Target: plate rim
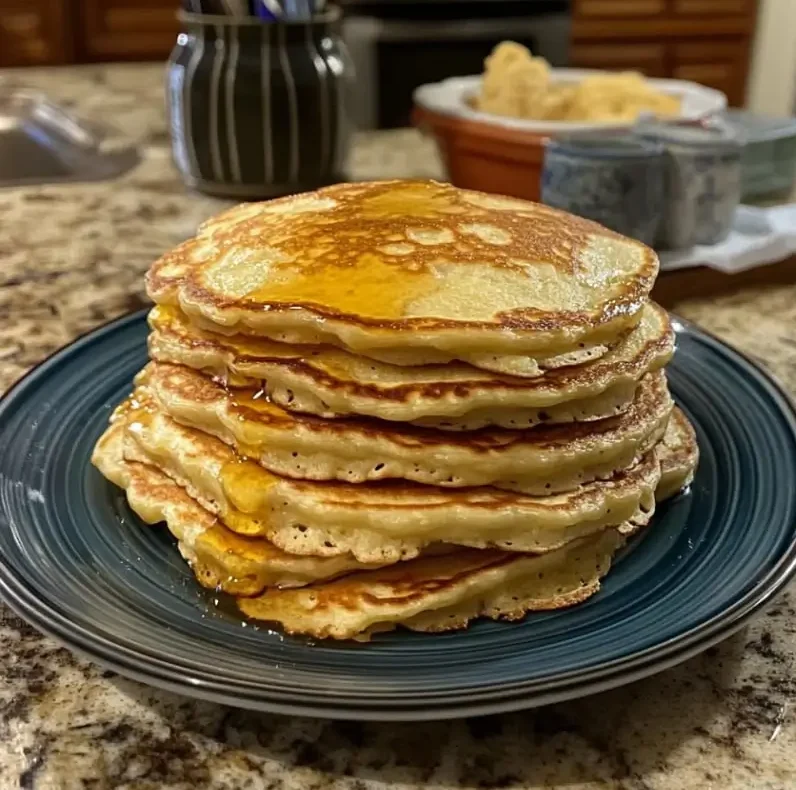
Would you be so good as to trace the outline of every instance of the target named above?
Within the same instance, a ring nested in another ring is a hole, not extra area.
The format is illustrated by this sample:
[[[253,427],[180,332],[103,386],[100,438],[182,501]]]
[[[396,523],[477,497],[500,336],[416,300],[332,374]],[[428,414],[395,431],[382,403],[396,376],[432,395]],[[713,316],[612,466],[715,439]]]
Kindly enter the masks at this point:
[[[704,641],[695,643],[683,650],[625,671],[621,669],[586,683],[575,683],[556,689],[544,689],[531,696],[521,690],[516,694],[472,704],[465,703],[435,704],[431,707],[418,706],[390,707],[379,701],[371,707],[328,705],[321,701],[300,703],[232,694],[221,689],[173,680],[146,672],[82,646],[37,619],[35,612],[17,607],[3,596],[3,601],[19,616],[38,630],[84,659],[148,686],[195,699],[236,707],[270,713],[340,720],[383,721],[432,721],[515,712],[596,694],[626,685],[669,669],[701,653],[735,633],[757,613],[756,609]],[[0,578],[0,588],[6,587]]]
[[[197,678],[174,664],[168,670],[156,668],[166,663],[147,652],[119,644],[80,625],[86,637],[78,638],[68,616],[53,609],[51,603],[42,601],[0,553],[0,598],[20,617],[75,652],[134,680],[192,697],[269,712],[308,716],[376,720],[429,720],[514,711],[604,691],[656,673],[681,662],[732,635],[780,594],[796,573],[796,535],[777,558],[775,565],[731,606],[688,631],[637,652],[587,669],[574,669],[553,678],[514,681],[485,689],[448,690],[437,696],[427,692],[406,704],[376,696],[345,704],[331,696],[305,701],[290,701],[293,691],[257,690],[258,685],[226,681],[221,677]],[[85,332],[53,352],[19,378],[0,397],[0,420],[32,379],[47,375],[47,368],[79,352],[81,348],[144,318],[149,308],[144,307],[118,317]],[[686,319],[670,313],[676,332],[686,333],[713,347],[713,351],[735,357],[750,367],[770,390],[773,406],[791,421],[793,436],[796,442],[796,403],[776,375],[742,351]]]

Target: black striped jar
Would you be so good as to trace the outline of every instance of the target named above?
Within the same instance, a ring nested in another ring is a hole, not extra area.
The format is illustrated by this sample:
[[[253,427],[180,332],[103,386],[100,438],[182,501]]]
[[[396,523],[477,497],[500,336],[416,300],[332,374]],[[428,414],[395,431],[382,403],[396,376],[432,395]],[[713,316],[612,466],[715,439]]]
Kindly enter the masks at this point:
[[[182,30],[167,65],[167,98],[174,160],[187,186],[221,197],[257,199],[304,191],[343,180],[342,172],[350,137],[350,123],[343,104],[348,82],[352,77],[352,68],[339,34],[340,9],[332,6],[310,20],[290,22],[267,22],[251,17],[229,17],[179,12]]]

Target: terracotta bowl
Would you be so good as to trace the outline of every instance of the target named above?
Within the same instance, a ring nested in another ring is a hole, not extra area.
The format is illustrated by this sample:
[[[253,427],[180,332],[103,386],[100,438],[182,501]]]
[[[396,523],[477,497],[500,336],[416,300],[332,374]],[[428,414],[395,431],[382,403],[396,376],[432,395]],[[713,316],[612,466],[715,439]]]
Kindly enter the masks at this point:
[[[535,200],[539,200],[545,141],[549,138],[576,132],[607,133],[626,132],[634,125],[627,121],[596,122],[592,121],[569,122],[528,120],[494,115],[477,110],[472,104],[472,97],[480,93],[481,76],[464,76],[419,86],[414,93],[414,123],[435,137],[447,168],[450,180],[458,186]],[[678,96],[681,101],[681,112],[674,120],[680,123],[693,123],[711,117],[726,108],[727,100],[723,93],[689,81],[653,79],[647,81],[662,92]],[[576,69],[554,69],[554,80],[561,82],[576,82],[599,72]]]
[[[474,120],[454,117],[416,106],[412,118],[414,125],[434,137],[451,182],[456,186],[538,201],[540,197],[540,183],[546,136]]]

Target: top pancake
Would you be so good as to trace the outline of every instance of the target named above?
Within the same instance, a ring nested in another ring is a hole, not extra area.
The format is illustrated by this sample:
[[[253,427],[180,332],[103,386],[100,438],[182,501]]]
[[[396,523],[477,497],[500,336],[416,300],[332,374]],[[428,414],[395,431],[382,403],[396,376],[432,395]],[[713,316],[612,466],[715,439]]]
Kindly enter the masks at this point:
[[[548,357],[613,343],[638,320],[659,268],[653,250],[589,221],[538,204],[484,194],[430,181],[392,181],[338,185],[295,197],[238,206],[202,224],[197,235],[156,261],[147,277],[148,292],[156,303],[178,305],[190,316],[221,332],[247,332],[290,343],[332,343],[367,356],[420,364],[452,358],[475,362],[485,355]]]

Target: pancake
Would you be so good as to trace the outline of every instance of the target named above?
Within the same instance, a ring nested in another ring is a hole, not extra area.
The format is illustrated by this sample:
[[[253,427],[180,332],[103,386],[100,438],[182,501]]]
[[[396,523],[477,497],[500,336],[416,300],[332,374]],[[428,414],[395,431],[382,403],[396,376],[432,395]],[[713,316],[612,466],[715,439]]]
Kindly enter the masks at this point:
[[[339,559],[295,557],[279,551],[262,539],[243,539],[230,533],[221,522],[187,495],[183,489],[153,466],[123,459],[124,424],[144,408],[133,399],[116,411],[111,424],[96,446],[92,460],[104,475],[125,489],[131,507],[148,523],[164,520],[178,540],[178,548],[203,586],[233,594],[244,616],[279,623],[287,632],[340,639],[366,639],[375,632],[403,625],[414,630],[439,631],[465,627],[476,616],[516,620],[529,610],[559,608],[581,602],[599,590],[600,578],[607,572],[613,553],[651,516],[640,512],[625,524],[568,543],[561,549],[540,555],[463,548],[429,554],[385,569],[340,563]],[[292,595],[287,588],[309,584],[306,595]]]
[[[186,365],[238,386],[262,386],[273,401],[287,409],[329,418],[356,414],[450,430],[474,430],[491,424],[508,428],[528,427],[543,422],[555,423],[601,419],[623,411],[632,401],[638,380],[646,373],[665,366],[673,353],[674,337],[666,311],[654,305],[645,306],[638,327],[598,360],[582,365],[551,370],[533,379],[509,377],[480,370],[464,363],[421,366],[395,366],[358,356],[331,346],[296,346],[243,335],[226,336],[198,329],[176,308],[156,307],[150,314],[149,356],[157,361]]]
[[[612,529],[575,541],[556,551],[541,555],[515,554],[493,550],[464,549],[443,556],[425,557],[371,572],[353,574],[338,580],[297,590],[268,590],[261,596],[237,599],[238,608],[248,617],[275,623],[288,633],[338,639],[366,639],[373,633],[392,629],[399,625],[413,630],[438,632],[463,628],[473,619],[482,616],[494,619],[516,620],[533,610],[559,609],[582,602],[600,590],[600,580],[608,571],[613,555],[625,542],[627,535],[646,522],[647,517],[639,517],[622,532]]]
[[[516,378],[535,378],[550,370],[579,365],[598,359],[608,352],[611,346],[606,344],[579,343],[577,348],[569,352],[546,355],[539,353],[533,357],[523,354],[510,355],[489,353],[469,353],[463,352],[458,355],[433,349],[409,349],[383,348],[369,349],[365,352],[348,349],[332,337],[304,343],[291,342],[283,335],[272,341],[286,347],[293,345],[315,348],[325,346],[337,347],[356,356],[395,367],[421,368],[427,366],[440,366],[458,362],[483,370]],[[216,325],[201,316],[193,315],[189,319],[194,326],[207,332],[241,338],[269,339],[267,336],[254,334],[253,330],[245,326],[232,329]],[[617,343],[636,327],[635,323],[618,336]],[[157,306],[183,312],[179,307],[173,304],[165,304]]]
[[[659,502],[675,495],[692,482],[699,458],[699,451],[695,431],[687,418],[680,408],[675,408],[673,412],[663,438],[658,447],[658,455],[661,466],[661,477],[656,497]]]
[[[270,587],[293,587],[335,577],[348,572],[376,567],[356,562],[349,554],[320,558],[287,554],[263,539],[244,538],[227,529],[221,521],[191,498],[180,486],[153,466],[124,460],[123,455],[124,422],[117,417],[98,442],[92,456],[92,462],[106,478],[125,490],[129,506],[147,523],[165,522],[169,530],[177,539],[180,552],[191,564],[197,578],[204,586],[237,595],[255,595]]]
[[[611,479],[584,484],[572,492],[548,497],[533,497],[492,488],[440,489],[415,484],[377,483],[359,484],[301,481],[275,476],[254,462],[241,459],[229,446],[209,435],[180,425],[155,409],[136,416],[129,422],[124,447],[125,459],[153,465],[168,475],[205,507],[217,513],[229,528],[244,535],[265,537],[287,552],[323,556],[350,554],[362,562],[392,562],[417,556],[426,547],[441,542],[481,548],[496,547],[511,551],[540,553],[556,549],[569,541],[627,521],[640,509],[651,510],[661,468],[654,450],[635,466]]]
[[[270,402],[263,393],[250,390],[229,390],[190,368],[151,362],[139,375],[138,382],[152,396],[158,407],[178,422],[214,435],[272,472],[286,477],[314,480],[343,480],[354,483],[395,478],[448,488],[490,485],[531,494],[548,494],[575,488],[581,483],[607,476],[627,467],[656,444],[665,429],[672,406],[663,370],[648,375],[641,380],[634,403],[621,415],[597,422],[537,427],[527,431],[483,430],[465,435],[360,418],[329,420],[291,413]]]
[[[245,332],[288,343],[327,343],[393,362],[424,364],[453,358],[478,364],[486,357],[548,358],[610,345],[637,322],[658,270],[658,258],[650,248],[587,220],[538,204],[459,189],[432,181],[393,181],[336,185],[310,193],[233,208],[202,224],[196,235],[154,263],[147,276],[147,292],[157,304],[178,305],[184,312],[221,332]]]
[[[533,357],[526,354],[512,355],[488,353],[462,353],[459,357],[443,352],[402,352],[388,350],[368,352],[369,356],[376,360],[395,365],[413,366],[434,364],[438,365],[461,361],[473,367],[499,374],[522,378],[535,378],[551,370],[582,365],[598,359],[607,353],[612,346],[605,344],[591,344],[581,341],[576,349],[567,353],[545,355],[538,352]],[[615,343],[621,342],[635,327],[635,324],[617,336]]]

